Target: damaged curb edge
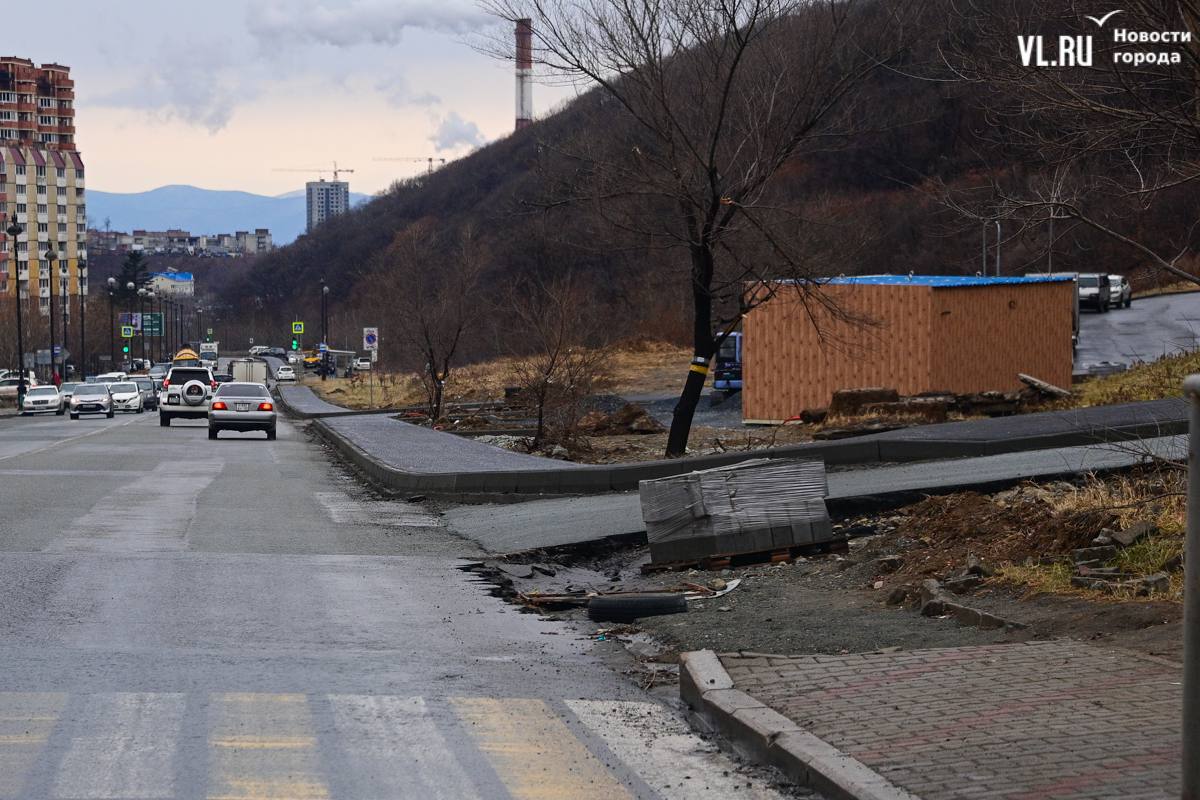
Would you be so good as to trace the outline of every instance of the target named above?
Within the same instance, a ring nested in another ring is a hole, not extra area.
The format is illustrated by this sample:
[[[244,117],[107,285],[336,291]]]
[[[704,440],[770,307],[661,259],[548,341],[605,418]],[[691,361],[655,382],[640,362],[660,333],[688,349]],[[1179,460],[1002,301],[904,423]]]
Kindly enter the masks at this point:
[[[793,722],[735,687],[716,653],[709,649],[680,654],[680,695],[698,726],[725,738],[739,755],[777,768],[790,780],[813,789],[834,800],[920,800],[917,796],[893,784],[861,762],[801,728]]]

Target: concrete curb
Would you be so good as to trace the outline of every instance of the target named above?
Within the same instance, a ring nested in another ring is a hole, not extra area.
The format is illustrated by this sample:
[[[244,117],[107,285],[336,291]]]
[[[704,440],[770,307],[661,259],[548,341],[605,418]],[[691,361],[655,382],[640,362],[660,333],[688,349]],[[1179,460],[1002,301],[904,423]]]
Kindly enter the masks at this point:
[[[682,653],[680,660],[680,695],[702,727],[720,734],[743,757],[776,767],[790,780],[810,788],[833,800],[920,800],[917,796],[893,784],[861,762],[800,728],[795,723],[734,686],[732,680],[713,650]]]

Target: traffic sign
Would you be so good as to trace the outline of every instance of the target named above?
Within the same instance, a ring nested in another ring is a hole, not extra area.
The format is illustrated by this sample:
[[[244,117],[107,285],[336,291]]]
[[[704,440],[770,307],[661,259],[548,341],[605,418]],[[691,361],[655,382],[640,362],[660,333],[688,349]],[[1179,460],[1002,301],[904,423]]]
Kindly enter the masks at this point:
[[[121,338],[132,338],[134,335],[134,331],[135,329],[133,325],[121,325]]]
[[[143,330],[146,336],[155,337],[161,337],[163,334],[163,314],[160,312],[148,312],[142,315]]]
[[[132,327],[135,331],[140,331],[142,324],[142,314],[138,312],[122,312],[119,316],[119,325]]]
[[[292,324],[292,331],[293,335],[298,335],[304,333],[305,323],[302,321],[294,321]]]
[[[328,345],[325,343],[319,343],[318,348],[319,352],[324,353],[328,351]]]
[[[369,351],[374,351],[378,349],[378,327],[365,327],[363,330],[363,349]]]
[[[207,335],[212,337],[213,333],[213,328],[209,327],[208,329],[207,327]]]

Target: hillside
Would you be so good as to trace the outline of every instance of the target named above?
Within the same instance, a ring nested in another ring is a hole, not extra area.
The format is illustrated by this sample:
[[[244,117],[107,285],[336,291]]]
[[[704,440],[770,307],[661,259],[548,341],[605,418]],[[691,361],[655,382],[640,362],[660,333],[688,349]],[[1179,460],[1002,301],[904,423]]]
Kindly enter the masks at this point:
[[[238,191],[211,190],[185,185],[170,185],[143,192],[131,193],[113,193],[89,189],[87,195],[90,225],[96,228],[104,228],[106,224],[113,230],[130,231],[137,229],[151,230],[182,229],[197,233],[230,233],[240,230],[269,228],[276,244],[289,244],[304,232],[306,211],[304,190],[273,197]],[[356,205],[371,199],[368,195],[351,193],[351,202]]]
[[[393,288],[403,238],[418,229],[440,231],[442,254],[454,250],[453,234],[470,228],[488,264],[484,287],[473,300],[478,316],[463,349],[470,358],[520,350],[522,335],[513,323],[511,290],[524,279],[550,280],[568,274],[588,286],[588,312],[605,320],[608,334],[686,341],[689,331],[689,298],[677,288],[688,264],[686,251],[649,241],[608,224],[606,211],[581,204],[543,206],[556,189],[573,184],[579,165],[560,153],[585,148],[592,158],[622,158],[638,141],[638,130],[592,91],[527,129],[493,143],[429,175],[399,184],[313,235],[257,261],[224,295],[233,306],[257,296],[265,306],[315,318],[320,280],[328,281],[335,315],[334,337],[352,347],[359,325],[388,326],[401,296],[426,292],[446,265],[443,257]],[[1022,191],[1049,175],[1038,153],[997,134],[993,115],[997,107],[1020,104],[1020,98],[961,81],[919,79],[946,38],[944,0],[922,7],[928,23],[893,69],[875,69],[846,111],[848,133],[807,151],[786,163],[769,188],[771,198],[801,221],[797,235],[814,276],[883,273],[973,274],[980,269],[981,227],[978,221],[945,208],[929,189],[934,184],[964,190],[994,182]],[[1081,227],[1064,234],[1060,226],[1053,254],[1054,269],[1138,273],[1144,267],[1136,253]],[[1097,213],[1135,221],[1143,240],[1157,245],[1176,240],[1200,211],[1197,194],[1188,187],[1177,192],[1165,208],[1107,199]],[[1046,269],[1049,232],[1040,224],[1017,230],[1015,223],[1003,231],[1002,259],[1006,275]],[[747,252],[739,257],[770,260],[771,252]]]

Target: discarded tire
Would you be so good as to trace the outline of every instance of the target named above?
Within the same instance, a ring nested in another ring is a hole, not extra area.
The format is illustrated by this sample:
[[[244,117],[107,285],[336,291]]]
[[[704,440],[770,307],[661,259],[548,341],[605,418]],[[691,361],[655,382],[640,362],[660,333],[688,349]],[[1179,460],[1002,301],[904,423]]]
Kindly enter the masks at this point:
[[[654,594],[632,594],[601,596],[593,597],[588,604],[588,618],[594,621],[629,622],[644,617],[687,612],[687,599],[682,593],[656,593]]]

